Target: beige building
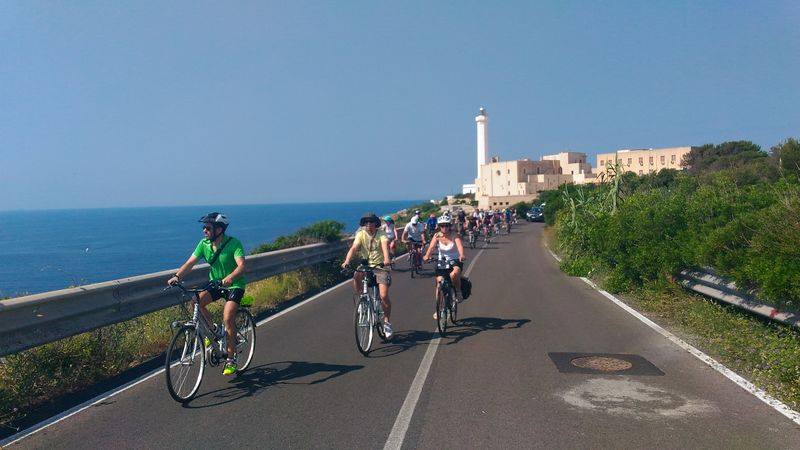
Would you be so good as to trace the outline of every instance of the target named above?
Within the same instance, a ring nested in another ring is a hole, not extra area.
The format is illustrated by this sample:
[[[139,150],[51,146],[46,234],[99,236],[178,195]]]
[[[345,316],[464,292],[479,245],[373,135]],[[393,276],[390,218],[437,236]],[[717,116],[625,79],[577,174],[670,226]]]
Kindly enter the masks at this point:
[[[596,172],[598,177],[602,179],[608,170],[608,164],[620,163],[626,172],[633,172],[640,175],[656,172],[665,168],[682,170],[681,162],[684,156],[690,152],[694,147],[688,146],[683,147],[674,147],[655,149],[625,149],[610,153],[597,154],[597,167]]]
[[[495,161],[480,166],[480,176],[475,183],[477,190],[476,198],[480,208],[489,208],[509,206],[522,201],[530,201],[536,199],[541,191],[556,189],[562,184],[571,183],[581,184],[595,182],[596,177],[592,172],[585,153],[573,152],[563,152],[556,155],[546,155],[539,162],[526,159],[511,161]]]

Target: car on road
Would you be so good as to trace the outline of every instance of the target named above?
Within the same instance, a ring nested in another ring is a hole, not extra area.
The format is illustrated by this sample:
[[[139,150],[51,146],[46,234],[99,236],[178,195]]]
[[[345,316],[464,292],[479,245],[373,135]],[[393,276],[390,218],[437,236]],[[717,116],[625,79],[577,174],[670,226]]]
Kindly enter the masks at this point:
[[[544,222],[544,216],[542,208],[538,207],[532,207],[526,214],[526,220],[530,222]]]

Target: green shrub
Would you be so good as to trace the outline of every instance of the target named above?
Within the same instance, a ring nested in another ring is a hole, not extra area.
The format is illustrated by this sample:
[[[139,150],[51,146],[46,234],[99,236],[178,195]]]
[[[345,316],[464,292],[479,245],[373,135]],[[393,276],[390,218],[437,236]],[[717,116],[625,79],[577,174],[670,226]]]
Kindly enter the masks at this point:
[[[337,221],[325,220],[303,228],[292,234],[278,237],[273,242],[261,245],[252,251],[251,254],[255,254],[322,242],[330,242],[338,240],[342,238],[342,231],[345,225]]]

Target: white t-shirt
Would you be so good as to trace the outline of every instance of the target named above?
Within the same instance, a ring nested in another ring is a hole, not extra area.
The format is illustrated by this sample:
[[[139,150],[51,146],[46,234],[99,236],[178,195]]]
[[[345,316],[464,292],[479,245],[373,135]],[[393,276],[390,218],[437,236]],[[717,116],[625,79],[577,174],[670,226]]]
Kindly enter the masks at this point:
[[[416,226],[410,222],[404,227],[404,232],[407,232],[410,239],[416,241],[421,242],[422,238],[423,229],[424,227],[422,223],[418,223]]]

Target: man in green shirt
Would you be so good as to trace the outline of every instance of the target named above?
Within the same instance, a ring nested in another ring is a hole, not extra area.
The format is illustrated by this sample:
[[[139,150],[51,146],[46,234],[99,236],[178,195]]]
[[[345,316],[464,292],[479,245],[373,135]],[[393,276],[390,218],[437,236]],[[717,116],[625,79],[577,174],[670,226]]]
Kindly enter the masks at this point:
[[[172,278],[167,281],[171,285],[180,281],[183,276],[191,271],[201,258],[210,264],[210,279],[221,282],[222,288],[212,288],[200,294],[200,310],[208,323],[212,323],[212,318],[205,307],[210,303],[224,297],[225,301],[223,316],[224,327],[227,334],[227,360],[223,371],[223,375],[233,375],[237,369],[237,363],[235,357],[235,327],[234,322],[237,310],[245,292],[246,282],[244,275],[245,267],[244,251],[240,241],[225,234],[229,221],[225,215],[214,211],[204,216],[199,220],[203,225],[204,238],[199,242],[193,253]]]
[[[391,264],[388,239],[385,233],[380,227],[381,221],[374,213],[366,213],[361,219],[360,223],[361,227],[354,236],[354,241],[345,258],[342,267],[347,267],[353,256],[357,253],[361,259],[367,260],[368,264],[373,270],[378,284],[380,300],[384,310],[384,332],[387,339],[391,339],[393,333],[390,320],[391,310],[391,302],[389,296],[389,287],[391,283],[391,276],[389,270]],[[353,279],[356,292],[361,293],[364,274],[356,272]]]

